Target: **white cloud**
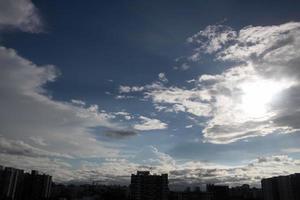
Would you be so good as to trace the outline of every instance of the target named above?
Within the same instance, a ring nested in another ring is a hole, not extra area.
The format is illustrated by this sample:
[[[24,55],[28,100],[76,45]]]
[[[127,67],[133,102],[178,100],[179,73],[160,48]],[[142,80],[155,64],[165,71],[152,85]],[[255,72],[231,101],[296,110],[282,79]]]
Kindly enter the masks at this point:
[[[48,156],[63,155],[67,154],[73,157],[91,157],[118,156],[118,149],[110,144],[96,140],[90,128],[99,126],[113,128],[122,128],[110,121],[114,117],[108,113],[100,112],[97,105],[92,105],[87,107],[79,106],[73,103],[63,102],[56,101],[47,96],[47,91],[43,88],[44,84],[50,81],[54,81],[58,74],[55,66],[37,66],[31,62],[19,56],[14,50],[0,47],[0,64],[1,68],[0,81],[0,91],[1,95],[0,104],[0,119],[1,129],[0,133],[6,141],[3,145],[13,151],[14,146],[18,147],[18,152],[23,151],[27,153],[28,149],[39,154],[47,154],[44,152],[51,152]]]
[[[23,31],[36,33],[37,32],[41,32],[42,30],[42,25],[43,25],[37,9],[34,5],[30,0],[1,0],[0,3],[0,31],[1,29],[10,28],[14,28],[19,29]]]
[[[138,118],[142,121],[138,124],[135,124],[133,127],[134,129],[143,131],[154,130],[166,129],[169,126],[165,123],[160,121],[161,120],[156,119],[152,119],[147,117],[141,116]]]
[[[58,153],[50,151],[45,150],[40,148],[35,147],[24,142],[25,141],[17,140],[13,140],[7,139],[2,136],[0,136],[0,145],[1,149],[0,152],[3,153],[13,155],[21,155],[35,157],[50,157],[69,158],[73,158],[71,155],[62,153]]]
[[[158,81],[156,82],[152,82],[154,83],[143,86],[129,86],[123,85],[119,86],[119,95],[115,96],[116,99],[121,100],[126,99],[130,99],[135,98],[134,94],[139,92],[143,92],[149,90],[156,89],[154,88],[158,89],[163,87],[163,83]],[[142,99],[140,100],[144,100],[146,99]],[[131,95],[128,94],[130,93]]]
[[[168,78],[167,80],[165,73],[159,73],[158,76],[160,81],[164,82],[168,82]]]
[[[196,46],[194,50],[194,52],[189,58],[190,61],[197,61],[199,60],[202,53],[205,53],[210,54],[218,51],[224,47],[227,43],[236,39],[237,33],[231,27],[220,25],[211,25],[213,26],[208,26],[203,30],[191,37],[187,39],[187,42],[192,44]]]
[[[172,111],[176,112],[183,111],[194,114],[195,115],[210,116],[211,108],[207,105],[203,103],[201,103],[206,101],[208,100],[206,99],[211,97],[205,93],[207,93],[206,91],[202,91],[182,89],[177,87],[173,87],[165,88],[167,87],[162,87],[160,88],[156,88],[152,90],[145,92],[145,97],[147,98],[151,98],[153,102],[157,105],[164,105],[171,104],[172,106],[171,108],[166,110],[167,111]]]
[[[68,181],[84,182],[97,181],[102,181],[107,184],[128,184],[130,179],[130,174],[134,173],[138,170],[149,170],[153,173],[169,173],[170,185],[173,187],[185,185],[195,185],[211,183],[219,183],[231,185],[240,185],[245,183],[250,184],[258,187],[262,178],[289,174],[298,172],[300,165],[300,161],[291,158],[285,155],[276,155],[265,157],[260,157],[253,160],[242,161],[246,164],[235,166],[229,166],[206,162],[198,161],[177,161],[167,154],[159,151],[155,146],[147,146],[136,152],[132,156],[124,158],[114,158],[109,156],[100,162],[93,162],[81,161],[81,166],[75,169],[69,164],[67,160],[62,160],[61,157],[55,158],[47,156],[43,154],[37,154],[33,156],[26,151],[26,153],[3,153],[4,149],[0,153],[1,162],[7,165],[28,170],[32,169],[36,169],[53,175],[55,181],[63,182]]]
[[[93,181],[95,176],[99,179],[109,180],[114,182],[123,181],[128,184],[130,178],[129,174],[134,173],[138,170],[149,170],[153,173],[169,173],[170,185],[171,187],[191,185],[195,185],[212,183],[221,184],[227,184],[232,186],[244,184],[250,184],[254,186],[260,186],[260,181],[263,178],[281,175],[287,175],[293,173],[297,173],[300,165],[300,160],[295,160],[285,155],[277,155],[266,157],[260,157],[253,160],[245,161],[245,164],[237,166],[229,166],[206,162],[197,161],[181,162],[175,161],[170,155],[160,152],[156,147],[148,146],[140,150],[131,160],[121,159],[106,159],[106,161],[101,164],[95,163],[85,170],[85,179],[91,178]],[[78,177],[82,177],[82,169],[76,172]]]
[[[132,118],[133,117],[128,115],[124,117],[126,120],[131,120]]]
[[[300,72],[299,68],[300,60],[300,23],[295,22],[274,26],[257,27],[249,26],[239,31],[235,31],[229,27],[217,26],[210,26],[187,40],[195,46],[194,53],[200,56],[204,53],[214,55],[217,61],[237,61],[238,63],[219,74],[206,74],[200,75],[195,87],[190,89],[171,86],[167,87],[146,88],[144,92],[146,98],[152,99],[154,106],[160,110],[178,112],[184,112],[201,117],[205,117],[207,121],[203,130],[205,140],[214,143],[227,143],[251,137],[262,136],[273,133],[290,133],[300,130],[300,113],[299,109],[300,89]]]
[[[297,168],[299,168],[300,162],[299,160],[295,160],[285,155],[274,155],[276,156],[261,157],[251,161],[244,165],[231,167],[222,165],[216,165],[212,163],[188,162],[182,165],[178,165],[176,169],[170,172],[170,177],[174,180],[173,184],[179,184],[184,185],[188,183],[197,185],[201,184],[214,183],[233,185],[250,184],[256,186],[260,186],[260,182],[262,178],[264,178],[281,175],[287,175],[293,173],[297,173]]]
[[[126,99],[128,97],[124,95],[118,95],[114,98],[119,100],[122,99]]]
[[[71,102],[76,105],[83,106],[87,105],[86,104],[85,102],[80,100],[72,99]]]
[[[47,146],[47,144],[43,138],[41,137],[35,136],[37,137],[30,137],[31,140],[38,145],[43,146]]]
[[[25,155],[4,154],[0,154],[1,161],[9,166],[20,168],[27,170],[36,169],[53,175],[55,181],[63,182],[67,181],[86,182],[90,182],[91,180],[102,181],[106,184],[128,184],[129,182],[130,175],[138,170],[150,170],[154,173],[158,173],[167,172],[175,168],[175,161],[168,155],[157,150],[159,149],[152,146],[146,146],[146,147],[137,152],[130,160],[122,158],[114,158],[106,157],[101,163],[93,162],[81,161],[81,166],[75,169],[66,161],[57,158],[37,157],[33,157]]]
[[[183,63],[180,67],[181,70],[185,70],[184,71],[189,69],[190,67],[191,66],[186,63]],[[192,56],[192,58],[193,58],[193,57]]]
[[[180,64],[176,63],[178,64],[174,66],[173,69],[176,70],[180,70],[185,71],[189,69],[190,67],[190,65],[186,63],[178,63]]]
[[[122,86],[122,84],[119,88],[119,92],[122,93],[127,93],[131,91],[131,88],[128,86]]]
[[[286,148],[282,150],[282,152],[287,153],[300,153],[300,148]]]
[[[155,147],[150,145],[145,147],[138,152],[136,154],[133,159],[133,162],[139,163],[139,165],[142,165],[147,166],[150,168],[152,168],[154,173],[168,173],[168,172],[176,167],[176,163],[174,159],[169,155],[165,153],[161,152]]]
[[[300,161],[291,158],[285,155],[276,155],[265,157],[260,157],[253,160],[244,161],[245,164],[234,166],[229,166],[206,162],[196,161],[192,161],[184,162],[176,161],[169,155],[160,151],[155,147],[151,146],[147,146],[134,154],[136,155],[129,159],[119,158],[107,158],[100,163],[94,162],[81,161],[82,164],[77,169],[73,169],[69,163],[60,159],[54,159],[39,157],[34,157],[0,154],[3,161],[8,165],[17,167],[21,167],[28,170],[34,168],[53,175],[55,181],[63,182],[66,181],[87,182],[94,181],[102,181],[106,184],[128,184],[130,180],[130,174],[134,173],[138,170],[149,170],[153,173],[168,173],[171,187],[206,184],[210,183],[221,184],[227,184],[232,186],[244,184],[250,184],[254,186],[260,186],[261,179],[274,176],[287,175],[293,173],[297,173],[300,165]]]
[[[114,113],[116,115],[122,116],[127,120],[131,120],[133,117],[130,113],[122,111]]]
[[[142,86],[138,87],[140,86],[133,86],[131,89],[132,92],[139,92],[144,90],[144,87]]]
[[[297,57],[297,53],[299,50],[295,48],[299,45],[299,22],[292,22],[290,23],[283,24],[276,26],[256,26],[258,27],[250,26],[246,27],[240,30],[237,35],[235,43],[229,46],[218,53],[218,59],[225,60],[239,60],[248,62],[251,61],[258,61],[259,59],[263,59],[260,61],[275,61],[277,62],[282,60],[275,56],[282,56],[283,62],[287,62],[286,58],[287,59],[291,59]],[[274,66],[271,70],[277,70],[278,66]],[[295,50],[291,52],[286,52],[286,50]],[[263,70],[267,67],[265,66],[261,69]],[[260,68],[260,66],[256,66]]]
[[[119,88],[119,92],[120,94],[125,93],[136,92],[140,92],[144,90],[144,87],[142,86],[131,86],[133,87],[121,85]]]
[[[130,115],[130,113],[124,111],[120,111],[113,114],[118,115],[125,116]]]
[[[127,159],[119,158],[109,158],[105,159],[102,163],[83,162],[80,168],[73,173],[77,175],[75,180],[85,181],[89,180],[101,181],[105,184],[118,184],[122,183],[124,184],[128,184],[130,180],[130,175],[138,170],[151,170],[152,173],[158,173],[158,174],[166,172],[166,173],[175,168],[175,163],[174,159],[167,154],[160,152],[156,147],[152,146],[146,146],[139,151],[134,154],[132,158]]]

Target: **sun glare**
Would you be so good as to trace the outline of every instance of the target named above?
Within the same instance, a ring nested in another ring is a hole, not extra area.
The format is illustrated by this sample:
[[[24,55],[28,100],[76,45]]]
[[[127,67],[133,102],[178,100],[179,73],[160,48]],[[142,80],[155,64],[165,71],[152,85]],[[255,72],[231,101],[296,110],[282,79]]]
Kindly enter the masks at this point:
[[[242,97],[241,102],[240,108],[245,115],[249,118],[255,119],[259,120],[259,119],[263,120],[264,118],[268,117],[273,114],[271,113],[270,113],[268,109],[270,105],[277,95],[283,90],[291,86],[291,82],[282,81],[280,82],[270,80],[266,80],[262,79],[261,80],[257,80],[252,82],[247,82],[243,83],[240,87],[243,93]]]

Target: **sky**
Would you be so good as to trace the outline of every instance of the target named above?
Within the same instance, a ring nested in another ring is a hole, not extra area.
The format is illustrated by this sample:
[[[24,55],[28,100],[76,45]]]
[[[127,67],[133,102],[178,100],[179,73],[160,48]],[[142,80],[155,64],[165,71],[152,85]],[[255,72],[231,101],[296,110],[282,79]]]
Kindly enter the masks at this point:
[[[247,184],[258,187],[262,178],[300,172],[300,2],[267,0],[237,1],[196,0],[182,1],[177,0],[151,1],[136,0],[124,1],[63,1],[0,0],[0,165],[10,166],[27,170],[35,169],[52,175],[55,182],[66,183],[85,183],[95,181],[106,184],[128,184],[131,174],[139,170],[149,170],[153,173],[168,173],[171,188],[200,185],[209,183],[234,185]]]

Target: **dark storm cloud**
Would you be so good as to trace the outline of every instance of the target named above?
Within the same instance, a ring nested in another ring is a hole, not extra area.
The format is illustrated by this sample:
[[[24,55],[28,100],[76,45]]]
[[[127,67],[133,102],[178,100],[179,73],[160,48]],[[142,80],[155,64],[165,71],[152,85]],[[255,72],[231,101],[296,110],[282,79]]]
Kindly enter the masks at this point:
[[[121,139],[137,135],[138,133],[138,132],[131,130],[121,130],[112,129],[104,131],[104,135],[111,138],[117,139]]]

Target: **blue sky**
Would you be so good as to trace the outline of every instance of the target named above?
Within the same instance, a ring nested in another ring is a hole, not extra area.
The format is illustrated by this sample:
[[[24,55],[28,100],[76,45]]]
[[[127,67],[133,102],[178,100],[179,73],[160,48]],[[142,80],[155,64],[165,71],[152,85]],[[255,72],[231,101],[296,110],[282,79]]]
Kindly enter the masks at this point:
[[[1,0],[0,5],[0,52],[1,79],[0,122],[2,129],[0,133],[0,164],[29,169],[36,169],[52,174],[56,182],[101,180],[107,183],[128,183],[129,175],[139,169],[150,169],[156,173],[169,172],[172,186],[185,184],[224,183],[232,185],[247,183],[259,185],[260,178],[297,172],[300,166],[299,132],[300,64],[299,52],[300,40],[300,2],[296,1],[159,1],[90,1],[85,3],[78,1],[11,1]]]

